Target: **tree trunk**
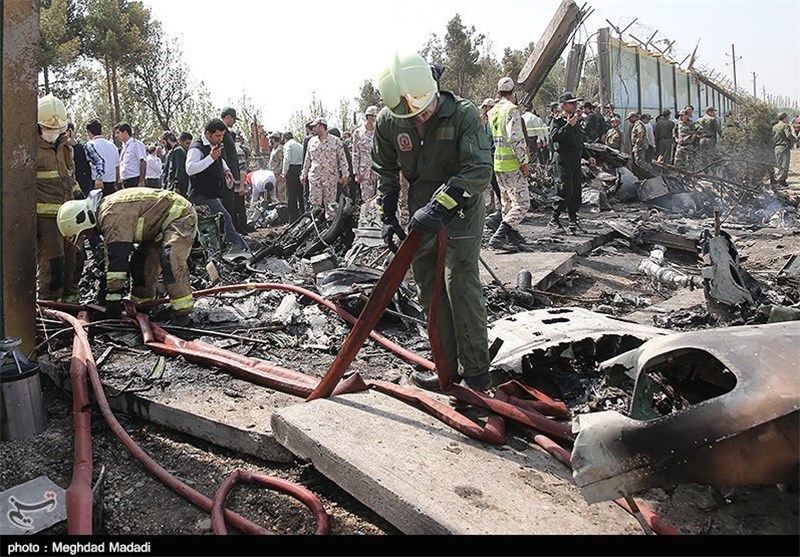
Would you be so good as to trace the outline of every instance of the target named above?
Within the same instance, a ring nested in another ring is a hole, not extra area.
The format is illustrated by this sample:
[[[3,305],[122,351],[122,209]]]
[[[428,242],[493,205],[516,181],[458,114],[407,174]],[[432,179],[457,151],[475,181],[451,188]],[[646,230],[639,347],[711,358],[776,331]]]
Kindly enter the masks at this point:
[[[114,118],[114,124],[118,123],[121,119],[120,114],[119,93],[118,89],[117,68],[117,64],[115,60],[111,60],[111,65],[112,75],[111,79],[112,83],[113,100]]]
[[[109,114],[110,123],[112,127],[117,123],[114,119],[113,104],[113,99],[111,81],[110,65],[107,55],[104,58],[104,63],[106,76]],[[109,129],[107,132],[111,141],[116,143],[114,135]]]
[[[45,95],[50,94],[50,90],[49,77],[48,67],[44,65],[43,70],[44,83]]]

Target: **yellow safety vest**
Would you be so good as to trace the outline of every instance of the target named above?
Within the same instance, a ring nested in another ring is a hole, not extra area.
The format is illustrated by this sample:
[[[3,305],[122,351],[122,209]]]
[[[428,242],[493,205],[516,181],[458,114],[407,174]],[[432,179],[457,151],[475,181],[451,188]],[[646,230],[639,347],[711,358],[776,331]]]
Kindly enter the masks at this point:
[[[512,147],[506,125],[510,111],[518,107],[510,103],[502,103],[495,106],[488,114],[490,128],[495,145],[494,158],[494,170],[497,172],[512,172],[520,169],[520,163]]]

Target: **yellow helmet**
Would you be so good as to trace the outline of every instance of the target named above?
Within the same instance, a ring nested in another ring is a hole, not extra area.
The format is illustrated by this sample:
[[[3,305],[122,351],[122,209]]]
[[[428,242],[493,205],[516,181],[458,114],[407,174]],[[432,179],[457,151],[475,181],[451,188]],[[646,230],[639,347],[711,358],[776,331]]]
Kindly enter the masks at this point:
[[[417,52],[408,54],[395,54],[393,59],[387,67],[378,74],[376,82],[382,99],[392,114],[399,118],[411,118],[426,109],[435,98],[438,91],[438,86],[432,72],[431,66]]]
[[[38,99],[38,124],[44,128],[52,130],[57,130],[60,134],[67,130],[67,116],[65,107],[62,101],[51,94]]]
[[[96,225],[96,217],[92,202],[88,199],[82,200],[71,200],[63,203],[59,209],[57,215],[57,225],[60,232],[65,238],[76,238],[85,230],[92,228]]]

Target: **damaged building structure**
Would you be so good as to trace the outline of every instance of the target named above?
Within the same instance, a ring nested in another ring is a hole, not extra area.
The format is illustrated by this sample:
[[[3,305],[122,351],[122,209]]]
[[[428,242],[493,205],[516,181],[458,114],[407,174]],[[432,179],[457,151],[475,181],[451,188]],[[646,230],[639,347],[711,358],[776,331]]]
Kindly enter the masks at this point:
[[[94,429],[107,427],[147,473],[178,495],[168,505],[194,505],[212,519],[188,530],[168,522],[153,527],[150,533],[271,533],[271,526],[256,524],[225,505],[234,483],[255,483],[291,496],[271,515],[291,512],[294,532],[351,534],[342,515],[340,490],[383,522],[383,534],[797,534],[800,392],[797,345],[800,341],[800,239],[796,193],[775,190],[745,173],[682,170],[665,163],[631,171],[629,156],[601,144],[588,144],[598,167],[584,166],[584,233],[562,236],[546,226],[552,174],[543,164],[530,177],[531,209],[519,230],[528,241],[518,254],[489,250],[485,236],[480,262],[487,309],[493,389],[489,396],[452,384],[440,371],[441,392],[421,391],[407,379],[412,370],[435,371],[443,356],[435,319],[426,316],[416,297],[409,266],[414,247],[404,243],[395,255],[384,246],[379,228],[358,226],[358,206],[346,197],[329,225],[319,209],[289,223],[275,204],[270,222],[252,234],[253,257],[225,258],[222,220],[199,212],[198,237],[190,258],[196,307],[188,326],[161,323],[163,299],[127,306],[123,321],[104,320],[96,303],[97,273],[85,273],[80,304],[38,303],[35,342],[6,324],[3,343],[2,402],[3,463],[20,449],[42,468],[4,474],[2,516],[9,517],[9,503],[56,493],[52,511],[23,522],[0,519],[0,534],[66,533],[73,534],[122,533],[124,468],[96,453],[120,449],[91,443]],[[685,104],[716,105],[722,113],[735,109],[737,94],[690,65],[687,70],[648,45],[627,42],[604,27],[596,33],[601,103],[613,102],[618,111],[679,111]],[[591,11],[564,0],[516,81],[521,98],[531,98]],[[213,462],[222,450],[271,467],[308,466],[321,478],[301,484],[236,469],[210,474],[224,483],[216,493],[177,462],[202,452]],[[72,406],[76,440],[55,466],[45,454],[49,413],[41,391]],[[162,466],[133,440],[139,423],[172,430],[196,443]],[[586,48],[572,43],[567,78],[578,86]],[[4,300],[18,283],[4,281]]]

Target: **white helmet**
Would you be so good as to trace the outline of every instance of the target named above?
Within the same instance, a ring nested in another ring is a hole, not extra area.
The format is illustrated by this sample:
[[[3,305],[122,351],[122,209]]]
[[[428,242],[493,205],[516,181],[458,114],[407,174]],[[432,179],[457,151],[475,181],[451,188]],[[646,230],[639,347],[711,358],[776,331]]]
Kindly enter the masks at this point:
[[[88,198],[83,200],[71,200],[62,204],[57,213],[57,225],[60,232],[65,238],[77,238],[81,232],[96,226],[96,216],[92,201]]]
[[[43,128],[51,130],[58,130],[59,134],[67,130],[67,116],[65,107],[62,101],[51,94],[38,99],[38,113],[37,122]]]
[[[366,108],[365,113],[366,116],[371,115],[377,116],[379,112],[379,110],[377,106],[371,105]]]
[[[431,66],[418,53],[396,54],[387,66],[377,75],[377,87],[383,101],[391,113],[398,118],[404,119],[413,117],[425,110],[433,101],[438,93],[438,84],[434,78]]]

